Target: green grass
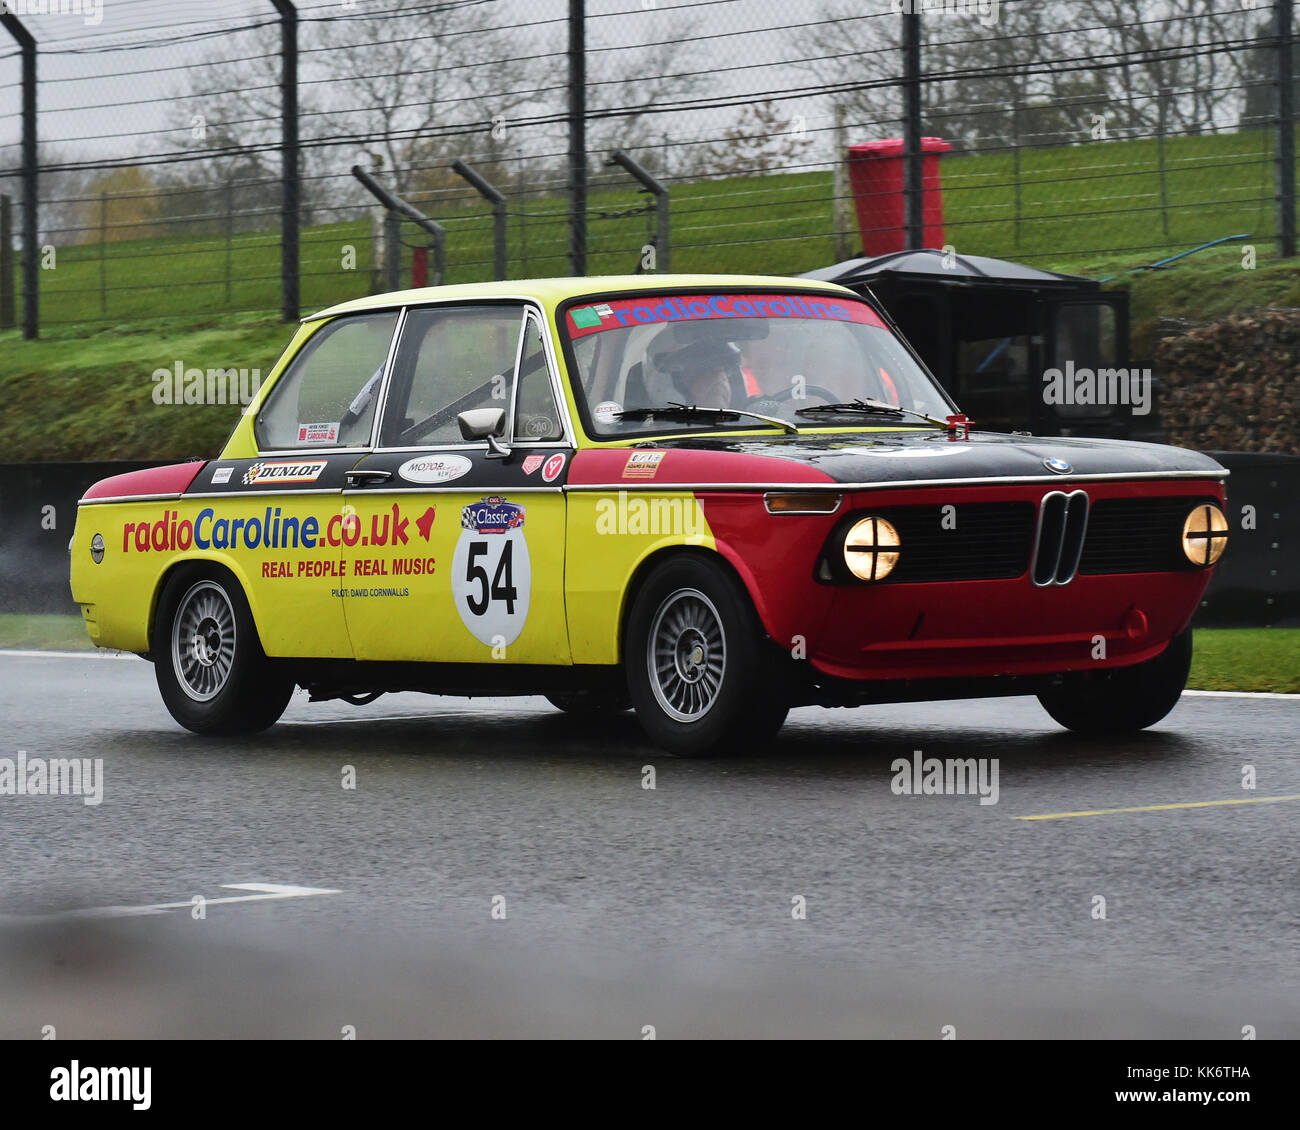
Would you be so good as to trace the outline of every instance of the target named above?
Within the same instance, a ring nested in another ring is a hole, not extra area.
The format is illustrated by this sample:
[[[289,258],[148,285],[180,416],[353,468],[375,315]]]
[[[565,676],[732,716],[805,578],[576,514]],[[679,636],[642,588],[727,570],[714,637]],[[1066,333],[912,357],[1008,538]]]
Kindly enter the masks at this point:
[[[59,248],[56,269],[42,272],[42,339],[25,343],[16,330],[0,332],[0,447],[11,460],[179,458],[215,453],[236,420],[237,408],[153,405],[151,374],[180,360],[188,367],[270,369],[292,332],[279,322],[279,246],[276,232],[196,239],[160,238]],[[1150,356],[1150,332],[1159,316],[1211,317],[1260,305],[1300,305],[1300,267],[1273,258],[1271,135],[1262,130],[1171,140],[1165,145],[1166,205],[1162,220],[1158,151],[1154,141],[1118,141],[1024,152],[1017,204],[1011,155],[948,156],[943,167],[948,239],[960,252],[1024,259],[1057,270],[1115,279],[1132,293],[1134,356]],[[725,179],[672,186],[672,270],[796,274],[834,261],[832,176],[819,172]],[[368,222],[309,226],[302,234],[302,309],[306,313],[367,292],[370,278]],[[588,271],[609,273],[634,271],[654,223],[649,215],[617,216],[646,199],[631,187],[592,193]],[[566,201],[553,197],[530,201],[509,220],[508,256],[511,277],[534,277],[567,273]],[[491,277],[492,221],[479,205],[465,204],[437,212],[448,231],[448,282],[469,282]],[[1238,245],[1219,246],[1159,272],[1129,272],[1176,249],[1237,233],[1249,233],[1258,251],[1258,270],[1244,270]],[[355,269],[342,269],[347,249],[355,250]]]
[[[1188,684],[1188,689],[1235,691],[1257,691],[1300,694],[1300,629],[1201,629],[1196,632],[1194,658]],[[55,650],[89,650],[93,648],[80,617],[73,615],[28,615],[0,614],[0,648]]]
[[[81,617],[76,615],[46,614],[0,614],[0,648],[17,649],[92,651],[94,648]]]
[[[1016,204],[1014,154],[947,157],[942,169],[950,240],[957,246],[1000,257],[1061,260],[1098,250],[1143,255],[1158,247],[1185,248],[1227,235],[1250,234],[1256,241],[1267,242],[1275,231],[1272,139],[1268,130],[1250,130],[1237,133],[1167,139],[1164,148],[1165,179],[1162,196],[1159,143],[1153,140],[1115,141],[1022,151],[1020,162],[1020,204]]]
[[[1164,146],[1162,190],[1160,150],[1155,140],[1111,141],[1022,151],[1018,175],[1013,154],[948,155],[942,164],[947,240],[961,252],[1025,259],[1050,266],[1086,263],[1105,272],[1158,258],[1158,248],[1180,249],[1225,236],[1246,233],[1264,250],[1274,231],[1272,139],[1268,130],[1169,139]],[[89,242],[57,248],[57,266],[40,274],[44,325],[279,308],[280,250],[276,232],[98,243],[90,231]],[[672,186],[673,270],[797,273],[833,262],[833,180],[829,171],[740,177]],[[370,276],[370,232],[368,220],[306,227],[302,234],[302,306],[307,311],[366,293]],[[536,277],[567,273],[567,202],[556,195],[512,204],[507,247],[511,277]],[[594,190],[590,197],[589,272],[616,273],[634,270],[654,223],[648,215],[620,215],[648,199],[630,186]],[[491,216],[477,203],[427,203],[415,198],[448,228],[448,282],[471,282],[492,277]],[[422,242],[422,234],[406,224],[403,238]],[[355,251],[355,267],[343,267],[347,248]]]
[[[219,451],[238,417],[239,406],[158,405],[153,402],[153,372],[182,360],[186,366],[259,369],[266,375],[291,337],[292,329],[269,316],[226,314],[198,319],[155,320],[109,326],[52,327],[38,341],[26,342],[13,333],[0,334],[0,381],[5,408],[0,417],[0,447],[15,461],[143,459],[183,459],[190,456],[211,457]]]
[[[1196,631],[1195,649],[1188,687],[1192,689],[1289,693],[1300,693],[1300,629],[1219,629]]]

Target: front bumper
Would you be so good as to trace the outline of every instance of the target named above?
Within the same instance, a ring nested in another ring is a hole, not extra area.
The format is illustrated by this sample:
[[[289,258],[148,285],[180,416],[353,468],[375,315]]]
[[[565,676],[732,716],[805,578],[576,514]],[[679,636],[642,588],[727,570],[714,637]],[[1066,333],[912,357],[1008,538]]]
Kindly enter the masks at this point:
[[[1199,499],[1223,500],[1222,484],[1214,479],[1069,482],[1061,484],[984,484],[935,488],[847,491],[836,515],[755,519],[739,499],[715,503],[710,518],[721,548],[745,580],[769,636],[823,677],[861,682],[1047,675],[1137,664],[1157,655],[1188,625],[1210,579],[1212,569],[1172,568],[1160,571],[1078,572],[1065,583],[1036,585],[1028,572],[995,578],[845,583],[843,577],[828,578],[822,550],[854,515],[904,507],[955,507],[958,527],[967,504],[1029,503],[1036,510],[1051,490],[1085,490],[1092,506],[1105,500],[1174,499],[1186,499],[1189,508]],[[947,544],[932,536],[927,552],[948,552],[960,563],[959,537]],[[1113,560],[1115,526],[1106,533]]]

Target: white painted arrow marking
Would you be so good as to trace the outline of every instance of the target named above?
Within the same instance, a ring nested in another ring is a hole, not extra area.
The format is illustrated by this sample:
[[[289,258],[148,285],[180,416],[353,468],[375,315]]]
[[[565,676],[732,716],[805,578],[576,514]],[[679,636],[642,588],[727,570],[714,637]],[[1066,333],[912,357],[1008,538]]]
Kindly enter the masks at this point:
[[[253,893],[204,899],[204,906],[330,895],[343,892],[338,889],[316,888],[285,884],[259,883],[221,884],[222,889],[246,891]],[[195,904],[190,900],[135,906],[124,906],[89,908],[36,917],[55,920],[73,918],[113,918],[156,915],[179,909],[191,909]],[[9,921],[21,920],[11,916],[4,916]],[[24,922],[33,918],[23,918]]]

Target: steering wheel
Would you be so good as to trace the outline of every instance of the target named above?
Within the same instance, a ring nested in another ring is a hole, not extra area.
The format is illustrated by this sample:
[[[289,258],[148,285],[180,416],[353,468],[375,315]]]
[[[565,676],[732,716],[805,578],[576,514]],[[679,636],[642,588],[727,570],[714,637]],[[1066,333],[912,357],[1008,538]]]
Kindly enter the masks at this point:
[[[759,394],[749,398],[747,405],[752,405],[760,401],[771,401],[779,403],[792,399],[794,395],[794,387],[792,385],[770,394]],[[803,389],[806,394],[810,393],[821,397],[828,403],[836,403],[839,396],[822,386],[809,384]]]

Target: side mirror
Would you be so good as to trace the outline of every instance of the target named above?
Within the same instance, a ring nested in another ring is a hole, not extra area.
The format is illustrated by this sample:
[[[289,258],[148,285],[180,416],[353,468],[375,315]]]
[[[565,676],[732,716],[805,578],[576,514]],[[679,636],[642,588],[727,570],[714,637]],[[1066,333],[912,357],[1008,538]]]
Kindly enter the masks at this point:
[[[462,437],[468,441],[487,439],[489,457],[504,458],[510,454],[509,447],[501,443],[498,437],[504,433],[506,421],[506,412],[504,408],[485,408],[464,411],[458,414],[457,421]]]

